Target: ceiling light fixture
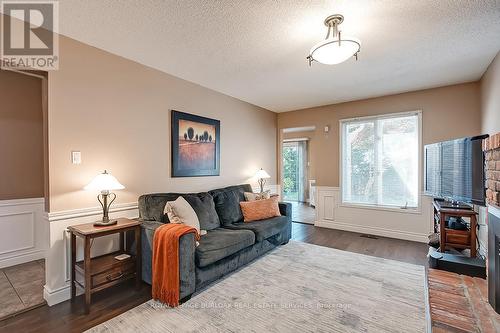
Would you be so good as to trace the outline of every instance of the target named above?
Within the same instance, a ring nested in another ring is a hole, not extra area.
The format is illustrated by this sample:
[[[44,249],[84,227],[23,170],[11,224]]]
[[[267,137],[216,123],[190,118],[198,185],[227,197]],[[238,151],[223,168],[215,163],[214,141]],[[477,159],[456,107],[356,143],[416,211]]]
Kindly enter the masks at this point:
[[[358,60],[358,54],[360,51],[360,41],[355,38],[341,36],[341,32],[338,27],[343,22],[344,18],[341,14],[334,14],[325,19],[324,24],[328,27],[328,31],[325,40],[315,45],[311,48],[309,56],[306,57],[311,67],[313,60],[324,64],[332,65],[341,63],[353,56]]]

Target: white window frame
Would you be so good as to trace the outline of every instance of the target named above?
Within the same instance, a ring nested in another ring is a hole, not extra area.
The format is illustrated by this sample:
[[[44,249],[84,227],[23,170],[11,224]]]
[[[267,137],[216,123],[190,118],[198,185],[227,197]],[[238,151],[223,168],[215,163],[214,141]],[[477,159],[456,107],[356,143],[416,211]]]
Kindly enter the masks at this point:
[[[392,113],[383,114],[371,116],[359,117],[344,119],[339,119],[339,170],[340,206],[345,207],[357,208],[388,211],[413,214],[421,214],[422,201],[421,199],[422,195],[423,159],[422,128],[422,110],[414,110],[416,111],[411,111]],[[412,207],[410,208],[367,204],[344,202],[343,193],[343,185],[344,181],[343,176],[343,124],[347,122],[353,123],[357,121],[361,122],[372,119],[378,119],[402,117],[411,115],[417,115],[418,121],[418,128],[417,132],[418,136],[418,188],[417,207]]]

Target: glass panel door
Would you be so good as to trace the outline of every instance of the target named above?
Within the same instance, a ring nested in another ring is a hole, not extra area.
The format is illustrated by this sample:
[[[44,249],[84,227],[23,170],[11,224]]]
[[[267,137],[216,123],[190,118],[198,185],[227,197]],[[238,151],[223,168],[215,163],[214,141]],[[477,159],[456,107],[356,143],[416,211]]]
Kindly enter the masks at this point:
[[[282,171],[283,189],[283,196],[285,201],[298,201],[299,199],[300,182],[299,175],[299,148],[297,142],[283,142],[282,158],[283,172]]]

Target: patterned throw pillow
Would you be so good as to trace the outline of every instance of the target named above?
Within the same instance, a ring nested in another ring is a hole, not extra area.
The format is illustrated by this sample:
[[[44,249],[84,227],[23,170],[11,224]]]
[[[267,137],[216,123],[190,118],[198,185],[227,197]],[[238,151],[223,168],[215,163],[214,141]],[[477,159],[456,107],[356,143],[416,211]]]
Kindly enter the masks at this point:
[[[261,200],[270,199],[270,192],[268,189],[267,191],[260,193],[244,192],[245,199],[246,201],[250,201]]]
[[[240,202],[240,206],[244,217],[244,222],[249,222],[261,220],[270,218],[278,216],[281,216],[278,203],[278,197],[271,197],[273,198],[252,201],[248,201]]]
[[[168,201],[165,206],[164,213],[167,214],[170,223],[181,223],[193,227],[197,230],[200,235],[206,234],[206,230],[200,230],[200,225],[198,217],[196,213],[190,204],[180,195],[175,201]]]
[[[172,223],[178,224],[182,224],[182,222],[179,216],[176,215],[173,206],[174,201],[169,201],[171,202],[167,202],[165,206],[164,213],[167,214],[169,222]]]

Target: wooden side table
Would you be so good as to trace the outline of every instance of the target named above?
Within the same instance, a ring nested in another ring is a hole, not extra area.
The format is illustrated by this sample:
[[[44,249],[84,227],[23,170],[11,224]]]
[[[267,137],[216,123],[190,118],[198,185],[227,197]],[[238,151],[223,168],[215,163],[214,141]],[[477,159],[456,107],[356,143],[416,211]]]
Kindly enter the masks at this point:
[[[85,313],[88,314],[90,309],[91,295],[94,293],[135,277],[136,279],[136,287],[140,287],[141,279],[141,233],[140,226],[141,222],[124,218],[119,218],[117,224],[108,226],[95,226],[91,223],[70,226],[68,228],[71,234],[71,299],[74,300],[76,293],[76,285],[85,290]],[[92,258],[90,256],[90,250],[93,239],[104,236],[110,235],[120,233],[120,249],[115,252]],[[136,256],[128,253],[124,243],[126,231],[135,231]],[[79,236],[84,240],[84,257],[83,261],[76,262],[76,237]],[[126,253],[129,254],[129,258],[122,260],[115,259],[115,256]]]
[[[475,258],[477,249],[476,238],[477,219],[476,217],[477,213],[471,209],[455,208],[443,207],[440,201],[433,201],[434,211],[434,215],[435,231],[439,231],[440,235],[440,245],[439,252],[445,253],[446,247],[450,247],[462,249],[470,249],[470,257]],[[446,217],[465,217],[470,219],[469,230],[458,230],[450,229],[445,226]]]

